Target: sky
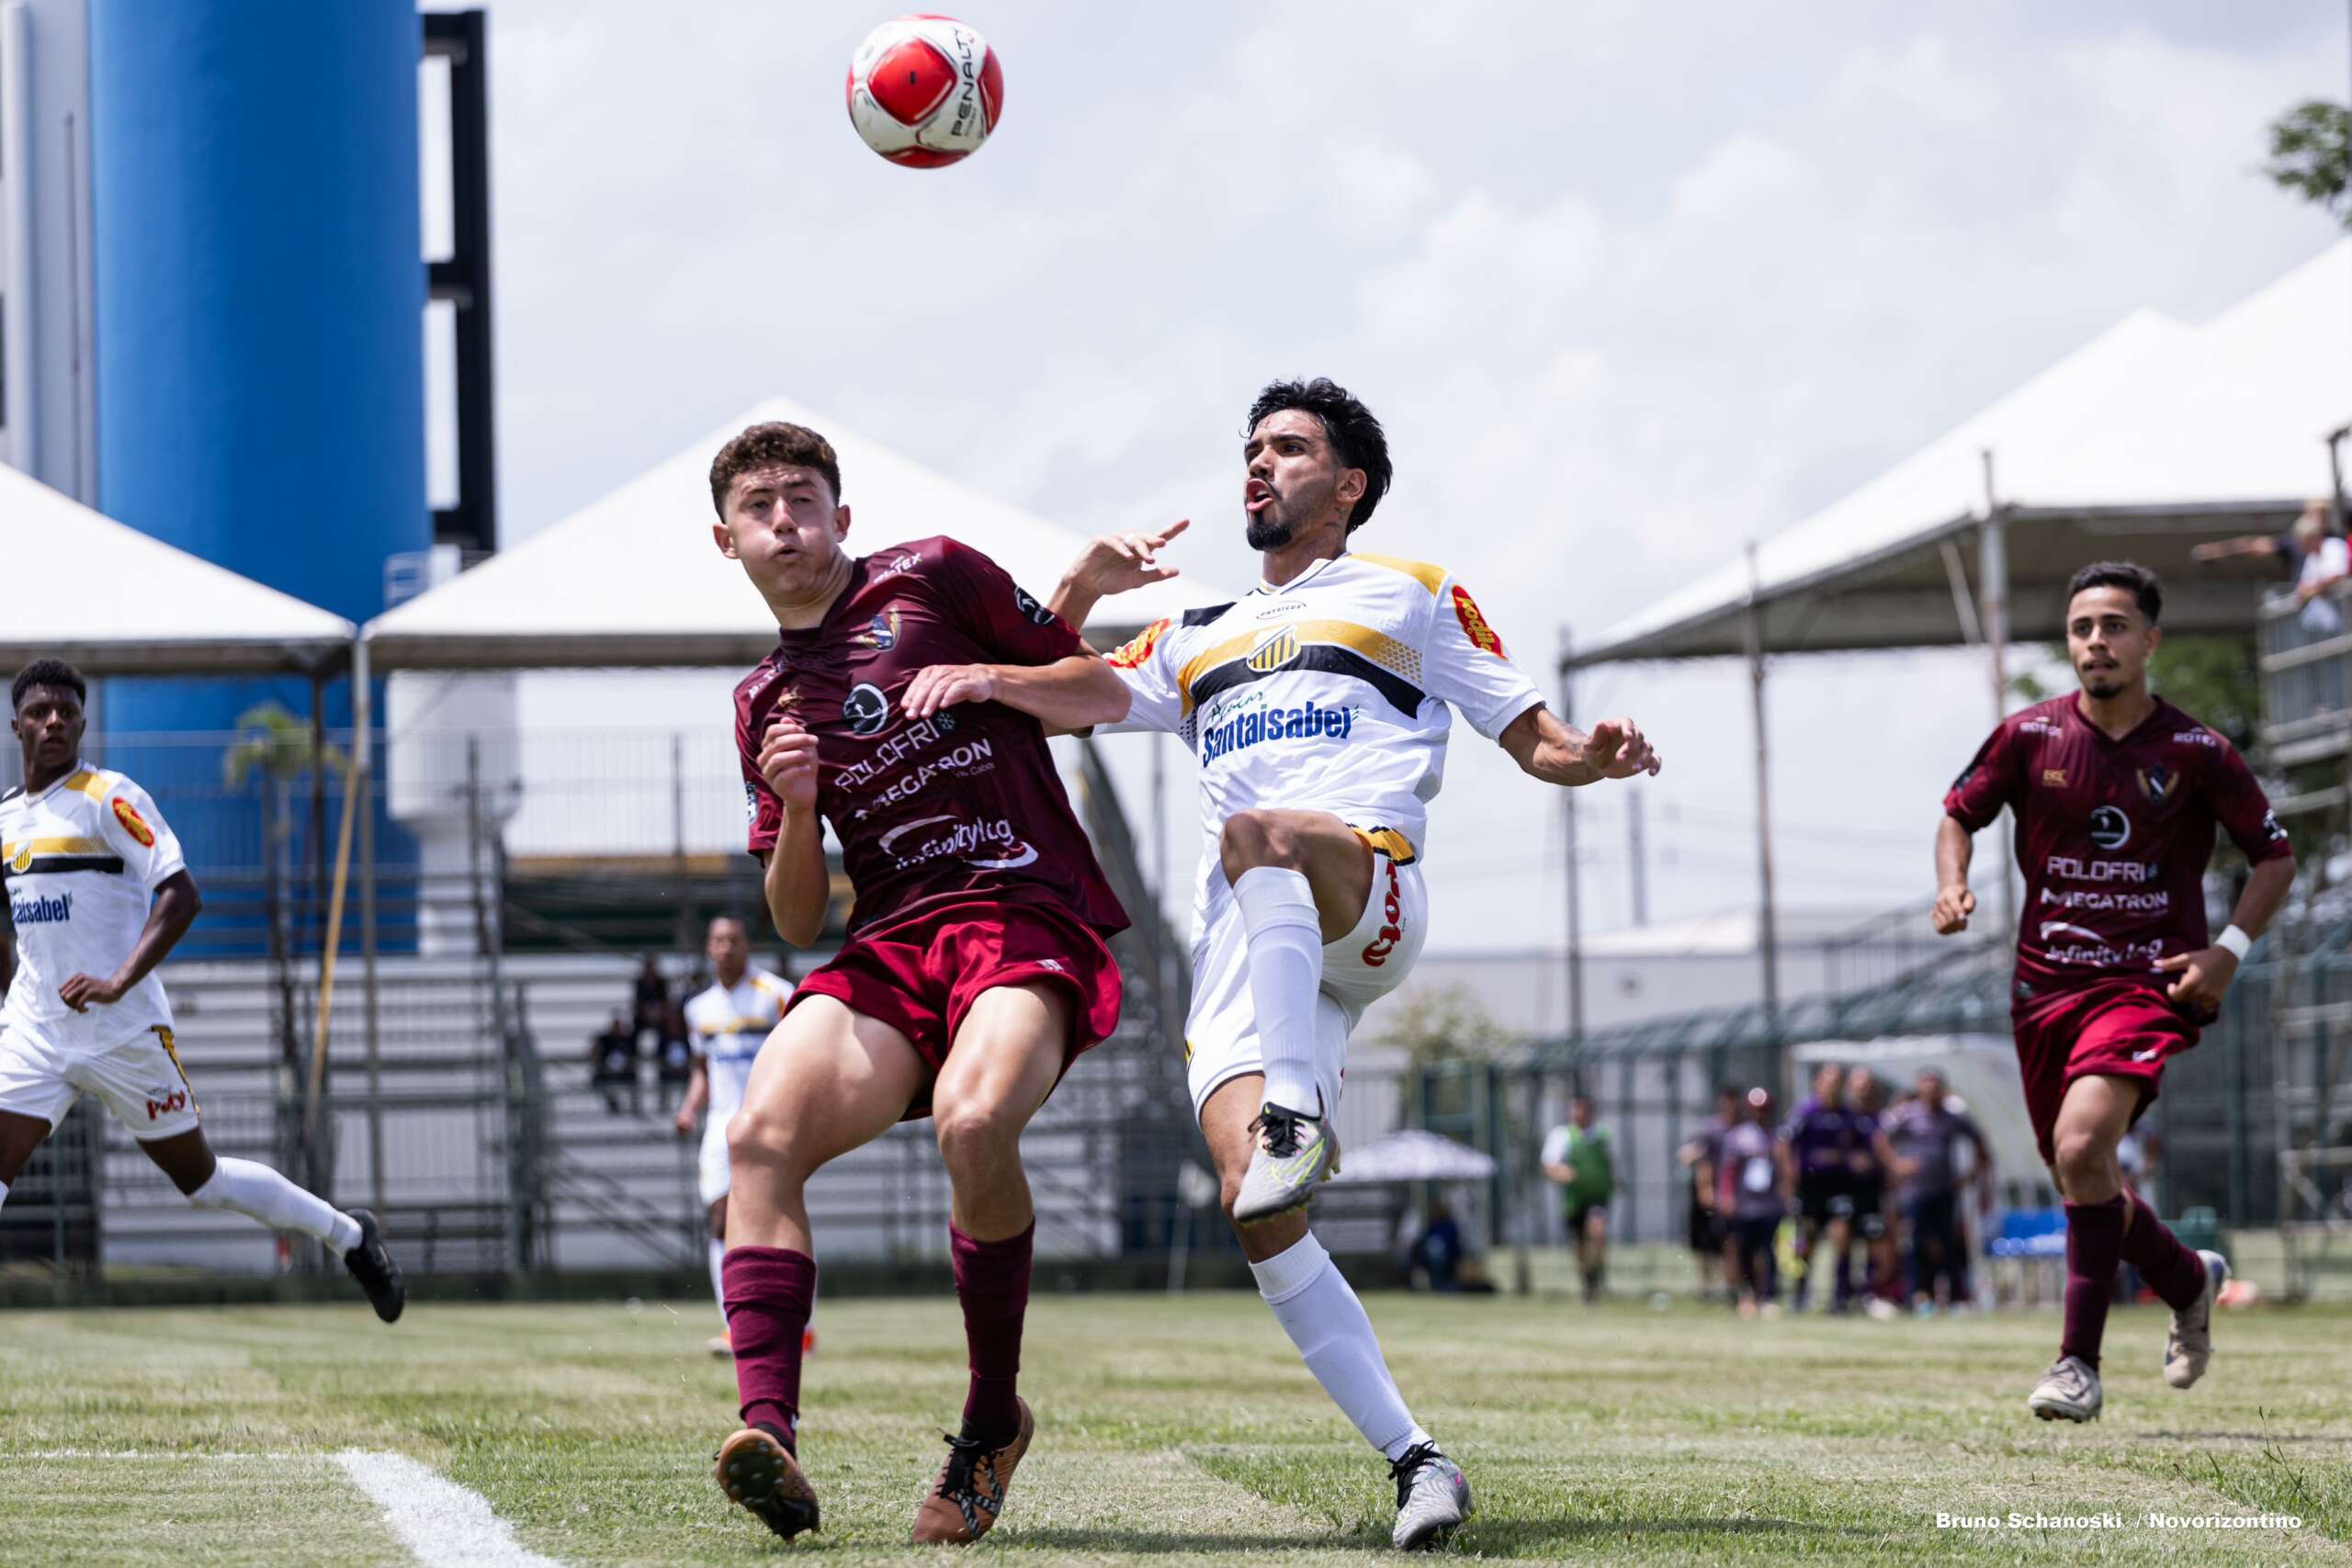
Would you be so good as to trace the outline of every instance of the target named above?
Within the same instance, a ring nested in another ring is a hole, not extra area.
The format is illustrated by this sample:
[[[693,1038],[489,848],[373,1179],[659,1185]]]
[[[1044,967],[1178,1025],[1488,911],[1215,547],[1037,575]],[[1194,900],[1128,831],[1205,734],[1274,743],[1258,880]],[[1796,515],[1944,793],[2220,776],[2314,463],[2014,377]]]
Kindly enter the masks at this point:
[[[2198,323],[2322,250],[2334,227],[2259,176],[2266,122],[2305,96],[2344,97],[2351,49],[2342,4],[2039,6],[1324,4],[1112,6],[994,1],[963,14],[997,49],[1007,79],[1002,125],[978,155],[947,171],[903,171],[863,148],[842,107],[847,57],[884,10],[809,0],[699,0],[653,19],[637,0],[489,0],[501,509],[510,542],[566,516],[765,395],[785,394],[1080,533],[1194,521],[1172,559],[1237,589],[1256,581],[1239,513],[1241,412],[1268,378],[1329,374],[1386,423],[1398,478],[1358,546],[1452,569],[1547,692],[1564,631],[1589,637],[1840,496],[2143,305]],[[1781,897],[1791,905],[1925,908],[1937,803],[1995,716],[1980,663],[1956,652],[1776,660],[1769,709]],[[1579,680],[1575,716],[1633,716],[1666,756],[1658,779],[1583,791],[1578,819],[1588,931],[1633,921],[1629,797],[1642,796],[1647,912],[1656,920],[1754,903],[1753,738],[1744,666],[1620,666]],[[1555,945],[1565,927],[1560,799],[1461,724],[1425,855],[1438,951]],[[1198,831],[1188,811],[1170,842],[1181,883]]]

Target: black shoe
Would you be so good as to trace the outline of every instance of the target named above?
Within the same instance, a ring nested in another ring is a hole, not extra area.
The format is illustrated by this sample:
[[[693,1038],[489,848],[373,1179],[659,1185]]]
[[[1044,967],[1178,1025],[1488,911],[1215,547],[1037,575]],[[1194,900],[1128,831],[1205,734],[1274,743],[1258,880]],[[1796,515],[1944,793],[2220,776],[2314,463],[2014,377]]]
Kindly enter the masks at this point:
[[[401,1274],[383,1243],[380,1224],[370,1210],[355,1209],[349,1214],[361,1227],[360,1242],[343,1255],[346,1269],[368,1295],[379,1318],[388,1324],[397,1321],[404,1309],[405,1291]]]
[[[724,1441],[716,1457],[716,1479],[729,1498],[757,1517],[777,1536],[787,1540],[801,1531],[820,1529],[820,1507],[813,1490],[781,1435],[771,1427],[742,1427]]]

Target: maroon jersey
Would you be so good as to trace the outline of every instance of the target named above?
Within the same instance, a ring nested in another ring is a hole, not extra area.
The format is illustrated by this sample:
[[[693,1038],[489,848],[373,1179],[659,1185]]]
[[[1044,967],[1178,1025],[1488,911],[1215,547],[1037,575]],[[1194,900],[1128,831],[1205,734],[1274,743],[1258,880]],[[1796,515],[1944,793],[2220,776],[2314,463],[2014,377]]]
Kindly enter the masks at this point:
[[[2288,839],[2249,769],[2227,739],[2159,699],[2147,719],[2120,739],[2111,739],[2083,716],[2072,694],[2023,710],[2001,722],[1946,795],[1945,812],[1973,833],[1993,823],[2005,805],[2016,813],[2016,855],[2029,897],[2019,923],[2017,976],[2020,997],[2119,976],[2150,976],[2157,960],[2209,945],[2203,884],[2218,823],[2253,863],[2290,853]]]
[[[751,821],[749,845],[755,854],[773,848],[781,830],[782,805],[757,771],[756,755],[773,715],[786,711],[819,739],[819,811],[838,839],[855,895],[850,929],[917,909],[926,902],[981,895],[1005,902],[1056,902],[1106,936],[1129,923],[1069,806],[1037,719],[1000,704],[963,704],[913,723],[900,714],[900,699],[913,675],[927,665],[990,662],[1037,666],[1083,650],[1079,635],[1021,589],[987,556],[944,536],[903,544],[855,560],[848,583],[818,627],[781,631],[778,647],[736,689],[736,732]]]

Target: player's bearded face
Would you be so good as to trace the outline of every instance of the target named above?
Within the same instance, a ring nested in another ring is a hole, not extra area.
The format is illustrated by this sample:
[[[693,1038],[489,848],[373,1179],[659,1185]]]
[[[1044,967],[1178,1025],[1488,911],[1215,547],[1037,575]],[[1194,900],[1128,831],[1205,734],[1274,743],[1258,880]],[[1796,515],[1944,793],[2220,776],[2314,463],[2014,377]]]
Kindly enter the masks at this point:
[[[2147,662],[2162,634],[2147,621],[2132,594],[2120,588],[2097,587],[2077,593],[2069,607],[2067,634],[2070,658],[2083,690],[2095,700],[2108,700],[2133,688],[2143,681]]]
[[[1253,549],[1265,550],[1283,547],[1337,514],[1339,489],[1343,477],[1355,471],[1341,469],[1318,417],[1297,410],[1280,410],[1260,421],[1245,446],[1246,475],[1243,498],[1247,542]]]
[[[780,466],[740,474],[730,484],[723,520],[713,531],[721,552],[740,561],[756,586],[771,600],[809,597],[832,585],[850,519],[848,508],[840,505],[822,476],[804,468]]]

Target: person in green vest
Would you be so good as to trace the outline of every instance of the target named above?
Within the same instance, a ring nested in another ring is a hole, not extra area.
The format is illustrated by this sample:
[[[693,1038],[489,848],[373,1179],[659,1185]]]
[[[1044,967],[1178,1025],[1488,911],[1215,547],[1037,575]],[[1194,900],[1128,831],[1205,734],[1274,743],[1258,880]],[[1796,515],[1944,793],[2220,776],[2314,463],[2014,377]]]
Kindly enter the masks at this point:
[[[1554,1127],[1540,1154],[1544,1175],[1562,1189],[1568,1232],[1575,1247],[1586,1302],[1598,1301],[1603,1286],[1608,1238],[1608,1207],[1614,1192],[1615,1179],[1609,1130],[1593,1125],[1594,1107],[1590,1099],[1580,1094],[1571,1099],[1568,1122]]]

